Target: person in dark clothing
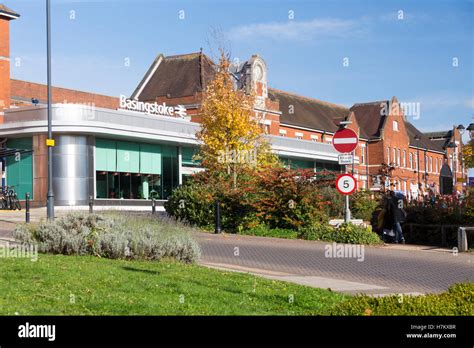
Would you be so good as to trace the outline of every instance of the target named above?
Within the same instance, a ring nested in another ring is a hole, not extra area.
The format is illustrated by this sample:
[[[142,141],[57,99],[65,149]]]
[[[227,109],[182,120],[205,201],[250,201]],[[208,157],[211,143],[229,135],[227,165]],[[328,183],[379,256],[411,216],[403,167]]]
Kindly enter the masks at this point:
[[[403,199],[396,196],[394,191],[390,191],[389,195],[390,197],[388,203],[388,214],[391,218],[393,225],[393,229],[395,232],[395,242],[405,244],[405,241],[402,230],[401,225],[405,220],[406,214],[403,208],[404,204]]]
[[[378,222],[378,227],[381,233],[381,239],[385,242],[390,242],[394,236],[393,231],[393,218],[389,211],[389,207],[391,199],[390,195],[387,191],[387,194],[383,196],[383,205],[382,203],[383,208],[379,215]]]

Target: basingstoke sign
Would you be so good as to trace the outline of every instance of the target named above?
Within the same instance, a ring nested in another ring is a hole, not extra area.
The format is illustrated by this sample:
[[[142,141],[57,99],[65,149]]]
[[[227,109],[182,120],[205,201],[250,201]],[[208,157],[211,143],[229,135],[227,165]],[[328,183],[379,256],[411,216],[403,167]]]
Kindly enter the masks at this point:
[[[169,116],[185,118],[187,116],[187,112],[186,108],[182,105],[171,106],[167,106],[165,102],[161,104],[156,102],[150,103],[127,98],[125,95],[120,95],[120,108],[132,111],[144,112],[150,114],[162,115]]]

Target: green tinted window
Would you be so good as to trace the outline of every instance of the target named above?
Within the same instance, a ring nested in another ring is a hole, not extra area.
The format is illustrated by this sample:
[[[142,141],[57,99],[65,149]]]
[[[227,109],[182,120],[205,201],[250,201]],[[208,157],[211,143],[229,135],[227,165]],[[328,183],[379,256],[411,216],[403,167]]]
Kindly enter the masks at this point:
[[[185,166],[199,166],[200,164],[200,162],[199,161],[195,161],[193,160],[193,156],[197,153],[198,149],[197,148],[189,147],[183,147],[182,150],[182,165]]]
[[[8,156],[6,160],[6,166],[7,186],[14,186],[14,189],[19,199],[25,199],[25,195],[28,191],[33,199],[33,156],[31,152],[29,153],[17,154],[12,156]],[[7,140],[7,147],[12,148],[26,150],[32,150],[32,138],[17,138]]]
[[[140,173],[151,174],[161,174],[161,160],[162,162],[161,153],[162,150],[160,145],[152,144],[140,144]]]
[[[95,154],[96,170],[101,171],[117,171],[116,160],[116,142],[112,140],[96,139],[96,150]]]
[[[139,173],[139,161],[140,157],[139,152],[139,144],[131,142],[125,142],[117,141],[117,172],[128,172]]]

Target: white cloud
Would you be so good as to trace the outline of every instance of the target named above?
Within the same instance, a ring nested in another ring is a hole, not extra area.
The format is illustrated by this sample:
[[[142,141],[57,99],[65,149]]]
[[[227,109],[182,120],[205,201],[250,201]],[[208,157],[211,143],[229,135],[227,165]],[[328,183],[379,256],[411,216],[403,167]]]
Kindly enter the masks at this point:
[[[383,22],[394,22],[399,21],[401,22],[405,21],[412,22],[418,21],[418,22],[422,21],[426,21],[431,19],[429,15],[425,13],[416,13],[409,11],[407,11],[402,8],[397,10],[384,13],[379,16],[378,19]]]
[[[472,97],[470,98],[465,100],[464,105],[468,108],[474,109],[474,97]]]
[[[278,40],[297,40],[302,41],[325,37],[340,38],[345,38],[349,36],[354,36],[361,33],[362,30],[356,21],[331,18],[321,19],[316,18],[310,21],[296,21],[260,23],[240,26],[231,29],[228,33],[229,38],[236,40],[247,40],[257,38],[262,38]]]
[[[422,107],[429,110],[440,108],[465,107],[474,107],[474,99],[465,99],[466,95],[457,94],[449,93],[443,93],[441,92],[430,95],[424,95],[413,98],[412,99],[417,102],[420,102]]]

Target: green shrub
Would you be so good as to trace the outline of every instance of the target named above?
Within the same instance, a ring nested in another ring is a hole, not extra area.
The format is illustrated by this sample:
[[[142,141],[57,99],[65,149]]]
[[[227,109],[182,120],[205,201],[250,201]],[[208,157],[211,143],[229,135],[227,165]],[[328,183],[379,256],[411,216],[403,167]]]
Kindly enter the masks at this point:
[[[298,237],[302,239],[308,240],[312,240],[331,241],[335,238],[335,228],[327,224],[316,225],[308,228],[303,228],[298,231]]]
[[[214,202],[219,198],[221,209],[221,217],[222,227],[225,231],[234,232],[255,227],[261,224],[267,225],[272,228],[287,228],[296,230],[299,228],[327,222],[329,218],[324,208],[332,202],[325,201],[320,193],[321,187],[328,185],[325,172],[316,174],[311,170],[291,170],[283,168],[264,168],[259,170],[239,173],[237,183],[234,187],[232,178],[227,173],[202,172],[187,180],[186,184],[174,191],[165,205],[166,212],[175,219],[185,221],[200,227],[208,228],[214,225]]]
[[[330,241],[338,243],[361,244],[367,244],[369,245],[381,243],[380,237],[369,228],[344,223],[338,228],[336,228],[326,224],[301,229],[299,232],[299,237],[303,239],[312,240]]]
[[[335,187],[329,186],[320,188],[320,194],[324,203],[325,201],[324,209],[327,215],[331,218],[342,218],[344,213],[344,200],[345,200],[344,196],[339,193]]]
[[[239,234],[248,235],[267,237],[283,238],[290,239],[294,239],[298,238],[298,232],[294,230],[290,229],[276,228],[273,229],[266,225],[261,224],[255,227],[247,229],[244,229],[238,232]]]
[[[352,216],[357,219],[361,219],[364,221],[371,221],[375,211],[379,204],[377,200],[371,196],[375,194],[368,190],[362,190],[356,192],[350,197],[351,201],[350,205]]]
[[[93,214],[70,213],[57,218],[53,222],[43,221],[36,225],[21,224],[16,227],[13,233],[14,238],[24,245],[38,244],[38,251],[47,253],[71,255],[94,255],[102,257],[117,259],[137,259],[160,260],[168,257],[185,262],[194,262],[200,257],[199,245],[190,237],[190,229],[173,221],[161,221],[151,218],[112,214],[99,215]]]
[[[396,316],[405,315],[421,315],[448,316],[463,315],[470,316],[474,315],[474,283],[460,283],[450,287],[447,292],[440,294],[430,294],[423,296],[399,296],[395,295],[383,297],[371,297],[364,295],[358,295],[338,304],[332,309],[330,314],[335,315],[362,316],[375,315],[379,316],[392,315]]]
[[[166,211],[178,221],[184,221],[194,225],[206,228],[211,228],[214,222],[214,195],[211,187],[202,183],[193,181],[175,189],[172,195],[169,196],[165,206]]]

